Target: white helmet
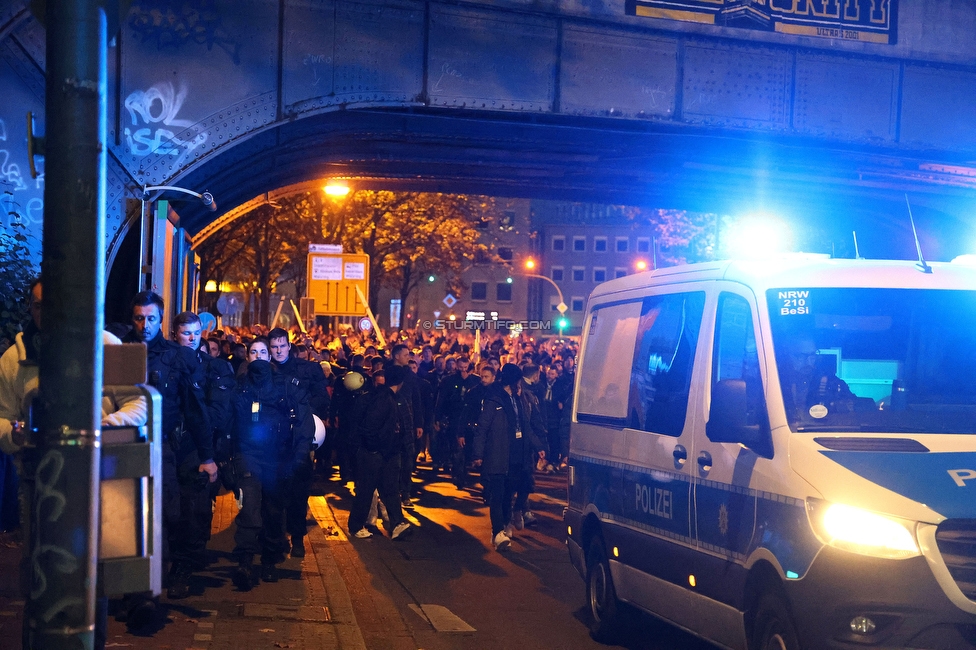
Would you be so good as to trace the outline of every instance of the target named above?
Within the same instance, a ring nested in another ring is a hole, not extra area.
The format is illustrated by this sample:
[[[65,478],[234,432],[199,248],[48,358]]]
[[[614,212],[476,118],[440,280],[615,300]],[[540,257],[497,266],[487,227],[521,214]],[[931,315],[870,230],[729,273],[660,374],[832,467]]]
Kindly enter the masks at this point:
[[[318,416],[313,414],[314,425],[315,429],[314,438],[314,447],[317,449],[321,447],[325,440],[326,434],[326,429],[324,423]]]
[[[343,377],[343,384],[346,389],[350,391],[356,391],[362,388],[365,383],[365,379],[362,374],[356,371],[349,371]]]

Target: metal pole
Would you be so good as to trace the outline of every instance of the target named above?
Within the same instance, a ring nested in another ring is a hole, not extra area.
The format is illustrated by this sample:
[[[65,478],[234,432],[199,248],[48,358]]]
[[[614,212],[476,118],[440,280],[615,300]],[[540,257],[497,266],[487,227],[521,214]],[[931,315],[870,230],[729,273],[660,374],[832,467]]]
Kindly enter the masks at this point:
[[[94,638],[99,512],[100,415],[101,393],[106,179],[107,19],[99,0],[47,0],[46,176],[43,236],[39,432],[34,441],[35,485],[31,511],[32,531],[30,540],[31,582],[27,608],[28,638],[31,649],[91,649]]]

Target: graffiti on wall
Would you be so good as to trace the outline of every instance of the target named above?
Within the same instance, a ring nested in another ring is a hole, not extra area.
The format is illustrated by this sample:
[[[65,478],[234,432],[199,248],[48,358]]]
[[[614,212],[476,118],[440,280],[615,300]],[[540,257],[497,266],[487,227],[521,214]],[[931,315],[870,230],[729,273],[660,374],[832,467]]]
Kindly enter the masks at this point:
[[[128,23],[129,30],[142,42],[154,43],[159,50],[177,48],[188,43],[193,43],[206,46],[208,50],[218,47],[228,54],[235,65],[240,65],[240,43],[231,38],[223,22],[216,0],[185,0],[181,3],[170,0],[137,0],[132,6]]]
[[[4,120],[0,118],[0,186],[3,190],[0,200],[0,225],[6,226],[16,218],[29,227],[41,224],[43,215],[43,199],[35,196],[28,198],[29,195],[38,191],[43,192],[44,184],[44,175],[42,171],[35,180],[24,176],[19,165],[13,161],[13,157],[8,146],[8,132]]]
[[[192,126],[194,122],[178,117],[187,95],[187,88],[181,85],[178,91],[171,82],[163,82],[154,85],[147,90],[137,90],[127,96],[124,103],[132,124],[123,130],[129,152],[136,157],[143,157],[153,155],[174,157],[173,166],[178,168],[189,157],[192,152],[207,141],[207,133],[200,133],[185,139],[179,136],[185,129]]]

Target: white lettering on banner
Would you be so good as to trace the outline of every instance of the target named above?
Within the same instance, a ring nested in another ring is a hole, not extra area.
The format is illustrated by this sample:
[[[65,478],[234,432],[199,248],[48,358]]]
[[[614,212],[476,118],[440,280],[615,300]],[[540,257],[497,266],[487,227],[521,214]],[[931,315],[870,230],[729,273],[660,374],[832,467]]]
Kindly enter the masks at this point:
[[[955,469],[953,470],[947,470],[948,473],[952,478],[958,487],[966,487],[965,481],[970,480],[976,480],[976,470],[968,469]]]
[[[207,139],[207,133],[199,133],[191,139],[185,140],[178,137],[174,131],[161,126],[182,130],[194,125],[192,121],[177,118],[187,95],[187,89],[181,85],[180,90],[176,91],[171,82],[163,82],[154,85],[146,91],[138,90],[127,96],[124,102],[125,107],[129,113],[133,127],[143,126],[137,129],[124,128],[124,133],[130,153],[135,156],[144,157],[152,154],[177,156],[173,166],[179,166],[187,159],[193,150],[203,145]]]
[[[645,485],[636,484],[636,509],[643,512],[670,520],[673,518],[673,494],[670,490],[666,490],[661,488],[650,488]]]

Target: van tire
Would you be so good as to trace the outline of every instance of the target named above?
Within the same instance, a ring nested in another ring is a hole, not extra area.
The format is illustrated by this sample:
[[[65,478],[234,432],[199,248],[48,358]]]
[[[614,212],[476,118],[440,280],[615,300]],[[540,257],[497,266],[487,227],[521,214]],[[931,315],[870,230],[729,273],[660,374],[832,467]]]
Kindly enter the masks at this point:
[[[777,590],[765,592],[761,597],[756,610],[750,645],[751,650],[799,650],[800,646],[794,623],[784,596]]]
[[[607,555],[602,540],[595,536],[587,548],[586,559],[587,574],[586,579],[586,600],[589,611],[589,628],[591,636],[595,641],[604,642],[613,641],[619,632],[622,621],[621,608],[615,593]]]

